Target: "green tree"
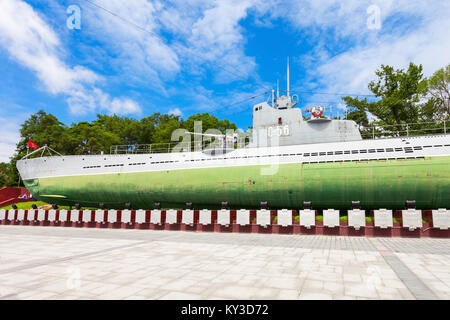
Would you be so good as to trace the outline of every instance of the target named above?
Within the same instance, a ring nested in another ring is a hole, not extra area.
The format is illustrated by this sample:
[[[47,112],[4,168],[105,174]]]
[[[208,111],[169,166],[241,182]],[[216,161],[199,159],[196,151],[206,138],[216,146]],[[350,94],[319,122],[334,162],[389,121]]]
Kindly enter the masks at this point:
[[[429,100],[423,104],[422,109],[422,115],[425,121],[436,120],[448,120],[450,117],[450,65],[447,66],[436,71],[427,81],[427,85]]]
[[[115,133],[103,129],[101,125],[95,123],[81,122],[71,126],[69,133],[69,139],[68,144],[70,144],[73,151],[72,152],[76,154],[97,154],[103,151],[105,153],[109,153],[111,145],[123,144],[119,136]]]
[[[182,123],[179,116],[164,114],[160,115],[158,112],[155,116],[156,122],[156,126],[152,136],[152,143],[168,143],[172,142],[171,139],[173,131],[182,127]]]
[[[192,115],[185,120],[182,127],[191,132],[195,131],[194,130],[194,121],[202,121],[202,131],[204,132],[209,129],[217,129],[223,133],[226,133],[226,130],[230,129],[237,130],[236,125],[228,120],[220,120],[215,116],[211,115],[207,113],[197,113],[199,114]]]
[[[347,120],[351,120],[355,121],[358,125],[364,127],[368,127],[369,125],[369,123],[366,111],[356,108],[350,108],[350,111],[347,112],[345,119]]]
[[[45,144],[63,154],[69,154],[71,151],[70,146],[66,144],[68,128],[65,124],[61,123],[54,115],[48,114],[45,111],[41,110],[29,117],[21,126],[20,132],[21,138],[17,144],[16,148],[16,152],[11,158],[10,163],[11,167],[9,185],[15,185],[19,180],[19,175],[15,163],[29,152],[35,151],[27,149],[28,143],[28,139],[30,139],[40,147]]]
[[[1,163],[0,164],[0,188],[7,186],[11,186],[15,184],[14,183],[12,180],[12,174],[11,165],[3,162]]]
[[[65,140],[67,137],[68,127],[57,119],[54,115],[48,114],[42,110],[41,110],[34,114],[22,124],[20,132],[22,138],[17,145],[17,151],[19,158],[26,154],[29,138],[39,146],[43,146],[45,144],[61,153],[66,153],[70,152],[70,148],[65,144]]]
[[[120,139],[121,143],[126,144],[134,144],[139,143],[140,133],[140,123],[138,120],[126,117],[120,117],[116,115],[103,115],[97,114],[97,120],[93,121],[93,124],[99,126],[101,129],[114,134]]]
[[[348,106],[356,108],[361,112],[368,111],[381,120],[381,124],[394,125],[397,131],[401,131],[403,123],[413,123],[418,121],[419,117],[419,101],[427,89],[426,79],[423,78],[422,69],[422,65],[418,66],[411,62],[407,70],[399,69],[395,70],[393,67],[386,65],[381,65],[381,69],[377,70],[376,73],[378,80],[369,82],[368,88],[379,100],[375,102],[368,102],[366,98],[361,100],[348,96],[342,98]]]

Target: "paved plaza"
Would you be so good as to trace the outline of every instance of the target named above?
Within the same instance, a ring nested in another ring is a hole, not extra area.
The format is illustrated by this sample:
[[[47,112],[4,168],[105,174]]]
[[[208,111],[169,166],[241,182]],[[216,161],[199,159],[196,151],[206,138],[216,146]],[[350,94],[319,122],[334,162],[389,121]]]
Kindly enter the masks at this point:
[[[0,226],[0,299],[450,299],[450,239],[363,238],[351,237],[223,233],[204,233],[169,231],[16,226]]]

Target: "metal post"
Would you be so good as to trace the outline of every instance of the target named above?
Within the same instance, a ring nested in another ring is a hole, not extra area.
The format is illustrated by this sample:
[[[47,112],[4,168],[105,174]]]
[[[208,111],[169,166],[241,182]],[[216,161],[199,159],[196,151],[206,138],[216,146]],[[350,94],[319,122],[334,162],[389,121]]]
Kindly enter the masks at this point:
[[[444,121],[444,134],[446,134],[446,121]]]
[[[372,127],[373,135],[373,139],[375,139],[375,127]]]
[[[409,138],[409,126],[407,123],[406,126],[407,135]]]

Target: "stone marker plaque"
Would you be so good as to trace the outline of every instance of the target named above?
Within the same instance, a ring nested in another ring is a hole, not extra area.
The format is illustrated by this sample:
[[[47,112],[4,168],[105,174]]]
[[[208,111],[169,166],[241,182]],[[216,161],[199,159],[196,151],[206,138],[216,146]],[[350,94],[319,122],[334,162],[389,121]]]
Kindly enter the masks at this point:
[[[409,209],[405,210],[402,210],[402,223],[404,228],[407,228],[411,231],[422,227],[422,215],[421,210],[413,209]]]
[[[257,224],[261,226],[266,227],[271,224],[270,217],[270,210],[264,209],[259,209],[261,210],[257,210],[257,221],[256,219]]]
[[[393,217],[392,210],[388,210],[383,208],[383,209],[374,210],[374,225],[375,227],[379,227],[385,229],[391,227],[393,227]]]
[[[151,210],[150,221],[150,223],[155,224],[161,224],[161,210],[157,209],[153,210]]]
[[[438,228],[442,230],[446,230],[450,228],[450,214],[449,210],[441,208],[437,210],[432,210],[433,228]]]
[[[171,209],[166,211],[166,223],[171,224],[176,224],[177,222],[177,210],[176,210]]]
[[[14,221],[15,213],[15,209],[12,209],[8,210],[8,213],[7,220],[12,221]]]
[[[331,227],[338,227],[339,225],[339,211],[334,209],[328,209],[323,211],[323,222],[324,226]]]
[[[126,223],[131,223],[131,210],[127,209],[121,211],[121,222]]]
[[[99,209],[95,211],[94,220],[95,222],[100,223],[104,223],[104,212],[106,211]]]
[[[348,210],[348,225],[358,230],[362,227],[365,227],[365,211],[360,209],[351,209],[353,210]]]
[[[60,210],[59,213],[59,221],[63,222],[67,221],[68,213],[68,211],[64,209],[65,210]]]
[[[82,215],[82,221],[85,222],[91,222],[91,210],[83,210]]]
[[[56,210],[52,209],[48,211],[48,221],[55,222],[56,220]]]
[[[24,221],[25,215],[25,210],[21,209],[19,211],[18,209],[18,213],[17,220],[20,221]]]
[[[285,227],[287,226],[291,226],[292,224],[292,210],[284,209],[277,211],[277,224]]]
[[[199,223],[203,225],[207,225],[211,224],[211,210],[205,209],[201,210],[200,209],[199,216]]]
[[[41,209],[39,209],[38,212],[37,217],[37,221],[44,221],[45,219],[45,210]]]
[[[236,222],[237,224],[242,226],[249,225],[250,223],[250,211],[245,209],[241,209],[236,212]]]
[[[217,219],[218,224],[226,226],[230,224],[230,210],[224,209],[220,209],[222,210],[218,210],[217,213],[218,214]]]
[[[303,226],[309,229],[313,226],[315,226],[315,211],[310,209],[304,209],[306,210],[301,210],[299,211],[300,219],[300,226]]]
[[[146,214],[145,210],[139,209],[141,210],[136,210],[135,215],[136,213],[135,221],[140,224],[145,223],[146,219]]]
[[[27,220],[31,222],[35,220],[34,218],[36,213],[37,213],[37,210],[33,209],[32,210],[28,210],[27,219]]]
[[[117,219],[117,210],[113,210],[115,209],[111,210],[108,210],[107,221],[110,223],[114,223],[118,222]]]
[[[70,221],[73,222],[79,222],[79,210],[71,210],[70,213]]]
[[[188,225],[193,225],[194,221],[194,210],[188,209],[186,209],[182,211],[182,223]]]

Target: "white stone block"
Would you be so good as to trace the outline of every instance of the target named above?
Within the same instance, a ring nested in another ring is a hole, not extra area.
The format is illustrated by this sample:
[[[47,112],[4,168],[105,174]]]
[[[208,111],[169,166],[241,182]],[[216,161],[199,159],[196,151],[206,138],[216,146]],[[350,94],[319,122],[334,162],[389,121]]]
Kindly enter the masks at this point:
[[[81,211],[77,210],[71,210],[70,213],[70,221],[73,222],[79,222],[77,223],[81,222],[79,220],[79,212]]]
[[[98,208],[95,212],[94,217],[94,221],[98,223],[103,223],[104,221],[104,212],[106,211],[99,209]]]
[[[205,209],[201,210],[200,209],[199,216],[199,223],[203,225],[208,225],[212,223],[211,220],[211,210]]]
[[[15,213],[15,209],[12,209],[8,210],[8,213],[7,220],[12,221],[14,221]]]
[[[31,222],[34,221],[35,221],[35,216],[37,212],[37,210],[33,209],[29,210],[28,209],[27,216],[27,220]]]
[[[182,223],[185,224],[189,225],[193,225],[194,221],[194,210],[188,209],[182,211]]]
[[[17,220],[20,221],[24,221],[25,219],[24,220],[25,216],[25,210],[21,209],[19,211],[18,209],[18,213]]]
[[[5,209],[1,209],[0,212],[0,220],[4,220],[6,217],[6,211]]]
[[[446,230],[450,228],[450,211],[446,209],[441,208],[437,210],[432,210],[433,228],[438,228],[442,230]]]
[[[365,211],[360,209],[351,209],[353,210],[348,210],[348,224],[350,227],[354,227],[358,231],[361,227],[365,227],[366,223],[365,218]]]
[[[55,222],[56,220],[56,210],[52,209],[48,211],[48,221]]]
[[[139,209],[141,210],[136,210],[136,215],[135,219],[136,223],[137,223],[141,224],[146,222],[146,214],[145,210]]]
[[[217,211],[217,223],[220,225],[228,226],[231,222],[230,221],[230,210],[224,209],[222,209]]]
[[[413,209],[408,209],[406,210],[402,210],[402,226],[409,229],[410,231],[414,230],[423,226],[422,221],[422,214],[421,210]]]
[[[60,210],[59,213],[59,221],[63,222],[67,221],[68,215],[68,211],[64,209],[65,210]]]
[[[339,225],[339,210],[332,209],[328,209],[323,211],[323,225],[329,227],[338,227]]]
[[[286,226],[291,226],[293,222],[292,218],[293,214],[293,211],[291,210],[283,209],[277,211],[277,224],[285,227]]]
[[[171,209],[166,211],[166,220],[165,222],[169,224],[176,224],[177,222],[177,210]]]
[[[261,226],[266,227],[271,224],[270,217],[270,210],[265,209],[261,209],[256,211],[257,216],[256,223]]]
[[[91,222],[91,210],[83,210],[82,215],[82,221],[88,223],[86,222]]]
[[[375,227],[379,227],[384,229],[386,228],[393,227],[393,215],[392,210],[388,210],[383,208],[383,209],[374,210],[374,225]]]
[[[249,210],[241,209],[236,212],[236,223],[242,226],[251,224],[250,223],[250,212]]]
[[[114,223],[118,222],[117,213],[118,215],[117,210],[111,209],[113,210],[108,210],[107,215],[107,222],[110,223]]]
[[[150,221],[150,223],[155,224],[161,224],[161,210],[157,209],[153,210],[151,210]]]
[[[37,221],[45,221],[45,210],[41,209],[39,209],[38,212],[37,217]]]
[[[131,210],[126,209],[121,211],[121,222],[124,223],[131,223],[131,212],[132,214]]]
[[[300,226],[303,226],[309,229],[313,226],[315,226],[315,211],[310,209],[306,209],[304,210],[300,210],[299,212],[300,218]]]

